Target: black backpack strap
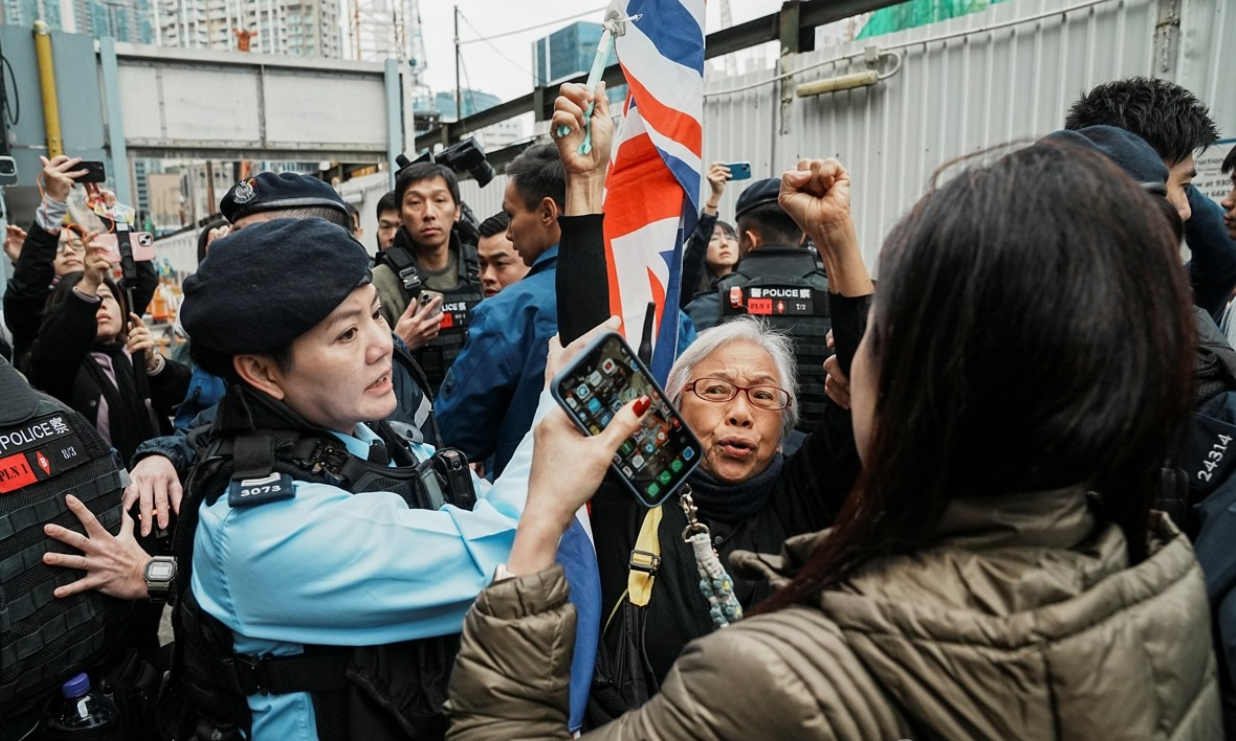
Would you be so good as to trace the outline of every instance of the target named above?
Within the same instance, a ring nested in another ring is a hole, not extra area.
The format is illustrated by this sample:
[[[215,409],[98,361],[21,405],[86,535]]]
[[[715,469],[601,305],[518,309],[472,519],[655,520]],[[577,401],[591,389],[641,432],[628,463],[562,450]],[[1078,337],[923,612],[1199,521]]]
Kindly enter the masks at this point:
[[[476,284],[479,280],[479,259],[476,246],[460,240],[460,253],[461,257],[459,274],[461,278],[465,278],[467,283],[472,284]]]
[[[232,451],[234,461],[233,480],[252,479],[268,476],[274,469],[275,459],[272,430],[254,430],[256,431],[235,436]]]
[[[404,241],[406,238],[400,230],[393,245],[379,253],[377,257],[378,264],[385,264],[393,270],[400,279],[406,297],[411,298],[418,294],[423,284],[423,279],[419,271],[416,259]]]

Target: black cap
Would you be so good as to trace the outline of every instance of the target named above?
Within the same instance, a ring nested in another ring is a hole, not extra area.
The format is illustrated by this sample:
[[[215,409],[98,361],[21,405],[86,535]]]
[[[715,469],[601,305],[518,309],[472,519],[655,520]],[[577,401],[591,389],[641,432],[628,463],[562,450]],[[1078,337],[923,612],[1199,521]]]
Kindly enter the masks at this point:
[[[735,213],[735,218],[752,209],[765,204],[777,202],[780,189],[780,178],[767,178],[753,182],[740,194],[736,204]]]
[[[1148,191],[1161,196],[1166,196],[1166,184],[1169,172],[1161,157],[1151,146],[1138,136],[1126,130],[1110,126],[1101,125],[1072,130],[1056,131],[1043,138],[1043,142],[1067,142],[1103,153]]]
[[[298,219],[285,218],[254,224],[213,243],[198,271],[184,282],[184,299],[178,316],[194,344],[227,355],[271,352],[286,346],[322,321],[358,287],[369,282],[371,259],[365,250],[345,229],[320,218]]]
[[[234,223],[240,218],[253,213],[288,208],[324,207],[334,208],[347,215],[347,209],[344,201],[331,185],[319,179],[295,173],[287,172],[278,174],[266,172],[236,183],[220,201],[220,211],[228,221]]]

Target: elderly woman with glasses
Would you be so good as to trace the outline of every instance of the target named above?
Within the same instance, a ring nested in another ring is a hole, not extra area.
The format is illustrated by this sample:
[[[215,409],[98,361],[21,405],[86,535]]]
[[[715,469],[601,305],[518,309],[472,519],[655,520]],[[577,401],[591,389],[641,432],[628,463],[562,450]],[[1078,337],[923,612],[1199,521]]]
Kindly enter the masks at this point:
[[[700,464],[684,487],[696,509],[695,518],[708,529],[722,565],[734,551],[777,552],[786,538],[830,525],[859,469],[848,413],[832,406],[821,425],[791,458],[781,454],[781,439],[797,422],[795,366],[791,340],[754,317],[741,317],[701,333],[671,369],[665,389],[704,448]],[[637,617],[643,624],[623,627],[615,619],[603,634],[607,657],[622,655],[630,629],[638,630],[642,668],[623,667],[622,671],[643,678],[652,695],[686,644],[714,629],[708,600],[698,586],[699,576],[692,548],[681,536],[689,521],[678,496],[663,505],[657,530],[660,559],[648,602]],[[592,501],[592,523],[597,545],[603,593],[603,619],[624,602],[633,550],[642,550],[636,542],[647,512],[622,488],[603,486]],[[772,593],[768,581],[732,574],[735,595],[745,610],[753,607]],[[635,705],[639,693],[625,701]]]
[[[727,567],[733,551],[778,552],[787,538],[830,526],[858,475],[859,465],[849,412],[831,403],[801,448],[789,458],[781,453],[782,440],[798,421],[797,383],[792,341],[755,317],[743,316],[703,332],[676,361],[666,379],[665,390],[703,446],[701,462],[682,488],[652,516],[622,487],[605,483],[591,499],[590,509],[602,590],[600,616],[601,642],[589,720],[598,725],[653,696],[687,643],[716,629],[709,600],[702,591],[694,551],[682,538],[688,523],[685,504],[708,531],[720,563]],[[559,330],[566,345],[608,316],[600,192],[612,129],[605,115],[596,113],[592,123],[593,150],[588,156],[578,155],[578,133],[558,139],[567,178],[567,191],[560,246],[559,305],[573,308],[559,314]],[[813,217],[811,234],[819,245],[844,245],[845,249],[822,249],[831,281],[830,302],[839,363],[845,371],[859,344],[873,286],[858,251],[849,210],[847,176],[826,205],[833,212]],[[744,610],[752,608],[773,592],[768,580],[731,573],[734,595]],[[561,125],[576,120],[586,106],[584,86],[566,85],[557,103]],[[653,570],[647,601],[629,587]],[[815,232],[819,224],[831,224],[843,238]],[[585,614],[579,630],[592,630]],[[598,111],[605,108],[604,96],[597,97]]]

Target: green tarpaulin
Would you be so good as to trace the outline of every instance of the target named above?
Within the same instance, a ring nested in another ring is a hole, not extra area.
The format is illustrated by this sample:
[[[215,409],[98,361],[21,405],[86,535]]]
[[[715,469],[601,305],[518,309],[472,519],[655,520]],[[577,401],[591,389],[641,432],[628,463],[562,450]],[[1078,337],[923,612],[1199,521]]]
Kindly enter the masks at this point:
[[[903,30],[914,28],[984,10],[994,4],[1011,0],[912,0],[904,3],[875,11],[857,38],[863,39]]]

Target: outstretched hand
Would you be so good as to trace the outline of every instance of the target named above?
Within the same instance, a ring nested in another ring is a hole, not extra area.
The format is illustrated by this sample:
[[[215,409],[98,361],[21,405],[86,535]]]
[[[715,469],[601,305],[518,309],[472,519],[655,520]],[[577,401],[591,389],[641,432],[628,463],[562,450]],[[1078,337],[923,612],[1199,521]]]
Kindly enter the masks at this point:
[[[26,231],[15,225],[9,224],[6,228],[4,242],[4,252],[11,262],[16,263],[20,256],[27,235]]]
[[[86,169],[74,170],[83,161],[77,157],[71,157],[61,154],[50,159],[40,155],[40,160],[44,168],[42,173],[43,179],[42,185],[45,196],[61,203],[67,202],[68,195],[76,183],[76,179],[88,173]]]
[[[518,526],[508,565],[510,573],[517,576],[535,573],[553,565],[558,542],[570,524],[575,514],[596,492],[618,448],[639,429],[642,417],[651,405],[651,400],[645,396],[624,405],[598,434],[589,437],[579,431],[561,408],[553,408],[534,429],[533,458],[528,486],[528,500]]]
[[[72,583],[56,588],[53,593],[58,599],[94,589],[113,597],[132,600],[147,597],[144,569],[150,558],[133,537],[134,522],[127,512],[123,514],[119,535],[113,536],[100,524],[94,514],[76,497],[70,495],[65,497],[68,508],[82,524],[86,535],[55,525],[45,525],[45,534],[79,551],[82,555],[49,552],[43,555],[44,564],[85,571],[86,576]]]

